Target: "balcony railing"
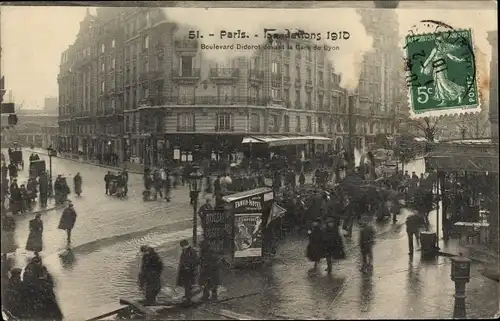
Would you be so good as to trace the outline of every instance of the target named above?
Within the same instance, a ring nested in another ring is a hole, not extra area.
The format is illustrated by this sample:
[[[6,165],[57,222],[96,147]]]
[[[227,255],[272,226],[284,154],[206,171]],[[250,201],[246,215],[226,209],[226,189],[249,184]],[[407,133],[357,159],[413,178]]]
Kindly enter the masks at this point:
[[[291,101],[287,100],[285,100],[284,99],[283,104],[287,109],[291,109]]]
[[[290,132],[290,130],[289,126],[286,126],[285,124],[283,131],[283,132],[288,133]]]
[[[142,72],[139,77],[140,82],[141,81],[145,81],[149,79],[149,72]]]
[[[195,132],[196,130],[196,126],[194,125],[178,125],[177,128],[177,132]]]
[[[277,82],[281,82],[282,78],[282,74],[278,73],[271,73],[271,80]]]
[[[252,69],[251,69],[248,71],[249,79],[256,80],[263,80],[264,76],[264,71]]]
[[[175,42],[175,46],[176,50],[183,51],[197,51],[198,49],[198,42],[195,40],[176,40]]]
[[[210,71],[210,78],[217,79],[238,79],[239,75],[239,69],[235,68],[211,68]]]
[[[195,68],[191,70],[184,70],[182,71],[175,69],[172,71],[172,77],[175,78],[199,78],[201,75],[201,71],[199,68]]]
[[[295,109],[302,109],[302,103],[299,101],[295,101],[294,105]]]
[[[214,130],[216,131],[214,132],[234,132],[234,126],[226,126],[218,127],[220,126],[215,126]]]

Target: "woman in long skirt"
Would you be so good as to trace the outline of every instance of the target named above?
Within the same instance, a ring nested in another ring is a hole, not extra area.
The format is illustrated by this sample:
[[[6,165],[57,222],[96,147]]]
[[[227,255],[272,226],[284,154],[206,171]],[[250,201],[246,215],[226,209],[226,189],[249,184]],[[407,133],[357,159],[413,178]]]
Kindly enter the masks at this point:
[[[26,250],[36,252],[41,252],[43,248],[43,242],[42,238],[43,230],[43,222],[41,219],[41,214],[37,212],[34,219],[30,220],[29,225],[30,232],[28,238],[26,246]]]

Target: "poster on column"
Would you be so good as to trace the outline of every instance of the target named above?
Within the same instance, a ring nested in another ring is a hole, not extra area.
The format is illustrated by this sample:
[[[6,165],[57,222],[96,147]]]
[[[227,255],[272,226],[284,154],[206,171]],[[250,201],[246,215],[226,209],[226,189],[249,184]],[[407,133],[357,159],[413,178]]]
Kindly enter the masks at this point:
[[[248,213],[246,214],[235,214],[235,236],[234,240],[235,244],[235,252],[234,257],[238,258],[251,257],[258,257],[262,256],[262,227],[263,229],[262,220],[262,213]]]

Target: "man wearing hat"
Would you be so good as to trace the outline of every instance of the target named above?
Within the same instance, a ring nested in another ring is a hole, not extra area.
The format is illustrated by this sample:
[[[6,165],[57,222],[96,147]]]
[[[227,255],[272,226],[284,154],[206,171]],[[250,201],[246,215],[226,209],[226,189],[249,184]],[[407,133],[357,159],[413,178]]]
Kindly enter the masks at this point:
[[[182,240],[180,244],[182,251],[180,258],[178,271],[177,286],[182,286],[185,291],[184,299],[186,304],[190,304],[192,299],[192,288],[196,281],[197,271],[198,264],[199,260],[197,252],[193,249],[187,240]]]
[[[148,246],[141,246],[140,250],[143,255],[141,265],[141,269],[139,275],[139,283],[140,289],[144,291],[147,304],[154,304],[157,296],[161,289],[161,275],[163,271],[163,263],[161,259],[157,253],[152,247]]]
[[[71,242],[71,233],[73,228],[76,221],[77,215],[75,209],[74,211],[73,203],[69,200],[67,208],[64,209],[59,223],[58,229],[66,230],[67,236],[67,243],[70,244]]]

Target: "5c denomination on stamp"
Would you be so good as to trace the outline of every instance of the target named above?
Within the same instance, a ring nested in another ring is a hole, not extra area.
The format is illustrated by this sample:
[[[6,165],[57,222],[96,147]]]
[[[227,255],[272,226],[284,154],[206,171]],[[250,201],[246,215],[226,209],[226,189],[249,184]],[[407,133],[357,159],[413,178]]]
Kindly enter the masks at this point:
[[[409,102],[413,117],[436,116],[468,112],[480,112],[480,102],[476,74],[473,40],[471,30],[454,30],[450,26],[449,30],[438,31],[431,33],[407,35],[405,39],[406,57],[405,62],[406,80],[409,92]]]

